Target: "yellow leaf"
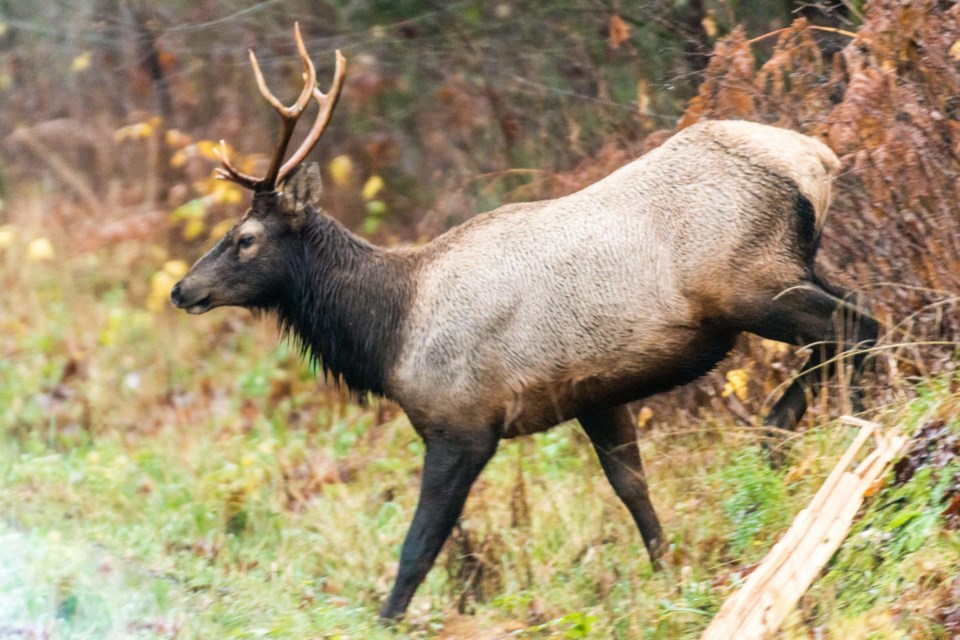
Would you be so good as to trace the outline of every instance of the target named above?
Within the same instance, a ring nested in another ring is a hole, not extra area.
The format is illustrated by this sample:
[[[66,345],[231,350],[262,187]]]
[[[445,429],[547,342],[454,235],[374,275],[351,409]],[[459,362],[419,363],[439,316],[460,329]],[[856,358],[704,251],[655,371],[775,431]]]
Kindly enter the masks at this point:
[[[706,34],[711,38],[715,38],[718,33],[718,29],[712,8],[708,9],[704,18],[702,19],[701,24]]]
[[[229,219],[225,219],[214,226],[210,231],[209,236],[212,238],[220,238],[226,235],[234,226],[234,222]]]
[[[371,200],[382,190],[385,184],[382,178],[378,175],[372,175],[365,183],[361,192],[364,199]]]
[[[640,410],[637,417],[637,427],[641,429],[645,428],[652,418],[654,414],[653,410],[646,406],[643,406]]]
[[[781,356],[793,351],[793,347],[785,343],[766,339],[762,339],[761,344],[764,350],[769,354],[776,356]]]
[[[951,46],[949,50],[949,55],[956,60],[960,60],[960,39],[956,40]]]
[[[72,72],[81,72],[85,70],[90,66],[91,60],[91,52],[86,51],[73,58],[71,66]]]
[[[237,160],[234,160],[234,166],[237,166],[242,172],[250,174],[255,174],[263,157],[262,154],[250,154],[248,155],[242,155],[239,159],[239,165]]]
[[[200,155],[208,159],[217,160],[217,156],[214,150],[220,147],[219,143],[209,140],[201,140],[196,143],[196,148]],[[228,156],[232,154],[232,150],[228,144],[226,149]]]
[[[234,183],[226,181],[218,181],[215,185],[211,194],[213,201],[217,204],[223,204],[228,205],[239,204],[243,198],[243,192],[239,186]]]
[[[165,142],[170,147],[179,149],[188,145],[192,142],[191,136],[176,129],[168,129],[165,133]]]
[[[380,200],[371,200],[366,203],[366,208],[368,215],[374,218],[382,218],[387,215],[388,210],[386,204]]]
[[[206,227],[202,217],[191,217],[186,220],[182,234],[183,239],[189,241],[198,238],[203,232]]]
[[[170,291],[180,278],[170,273],[164,268],[153,275],[151,279],[150,290],[146,303],[147,308],[151,311],[158,312],[168,307]]]
[[[353,167],[353,163],[350,157],[346,155],[341,155],[332,159],[328,165],[328,171],[333,181],[337,186],[342,187],[347,185],[352,181]]]
[[[7,23],[2,21],[0,21],[0,37],[2,37],[7,33],[8,27]]]
[[[126,314],[122,308],[111,308],[108,314],[106,326],[101,334],[100,339],[101,344],[108,346],[115,344],[122,328],[126,325],[127,321]]]
[[[113,136],[115,141],[121,141],[127,139],[145,139],[151,137],[155,129],[160,123],[160,118],[153,118],[146,122],[137,123],[122,127],[115,131]]]
[[[641,78],[637,83],[637,109],[639,115],[647,115],[651,113],[651,100],[649,82]]]
[[[721,395],[726,398],[732,394],[742,401],[747,400],[748,382],[749,378],[747,372],[743,369],[736,369],[729,371],[726,375],[726,383]]]
[[[180,260],[172,260],[164,263],[162,270],[172,276],[178,279],[182,278],[187,272],[189,268],[188,264],[184,261]]]
[[[15,238],[14,229],[11,225],[0,225],[0,249],[6,249],[12,246]]]
[[[52,260],[54,257],[54,252],[53,247],[49,239],[45,237],[34,239],[28,246],[28,260],[35,262]]]
[[[868,487],[864,493],[865,496],[868,497],[872,496],[879,492],[886,484],[886,476],[882,476],[877,479]]]
[[[186,162],[190,154],[187,149],[180,149],[174,153],[170,160],[170,166],[173,168],[179,168],[183,166]]]
[[[802,459],[798,465],[790,468],[784,477],[783,480],[784,485],[789,485],[801,479],[806,476],[811,466],[813,458],[807,457]]]
[[[223,181],[218,178],[216,173],[211,171],[211,173],[204,179],[193,183],[193,187],[197,192],[206,196],[213,193],[218,185]],[[209,203],[204,203],[205,208]]]

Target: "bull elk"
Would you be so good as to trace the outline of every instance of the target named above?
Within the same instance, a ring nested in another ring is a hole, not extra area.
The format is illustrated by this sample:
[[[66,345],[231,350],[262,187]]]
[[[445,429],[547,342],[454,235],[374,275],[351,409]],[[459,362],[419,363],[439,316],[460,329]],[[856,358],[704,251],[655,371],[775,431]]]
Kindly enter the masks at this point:
[[[658,148],[578,192],[553,200],[507,205],[475,217],[422,246],[393,249],[375,247],[323,213],[318,206],[319,172],[316,165],[297,171],[327,125],[343,84],[346,63],[338,50],[332,88],[326,95],[315,88],[316,73],[296,28],[296,43],[305,71],[305,85],[293,107],[285,107],[269,92],[252,51],[251,60],[260,92],[282,117],[281,135],[265,176],[260,179],[238,172],[222,149],[219,175],[254,191],[250,210],[172,289],[172,303],[194,314],[229,305],[274,312],[308,357],[356,392],[370,392],[397,401],[426,445],[419,503],[403,546],[396,582],[379,616],[386,619],[401,617],[459,517],[472,485],[503,439],[539,432],[576,417],[593,444],[608,480],[636,522],[652,563],[665,551],[665,538],[648,492],[629,403],[691,381],[710,371],[730,350],[741,331],[796,345],[820,344],[764,420],[771,427],[793,429],[838,353],[876,341],[878,323],[817,274],[813,263],[839,160],[822,142],[791,131],[740,121],[707,121],[681,131]],[[312,98],[320,110],[303,144],[284,162],[291,133]],[[853,331],[841,331],[837,316],[844,315]],[[855,371],[863,363],[862,349],[853,356]]]

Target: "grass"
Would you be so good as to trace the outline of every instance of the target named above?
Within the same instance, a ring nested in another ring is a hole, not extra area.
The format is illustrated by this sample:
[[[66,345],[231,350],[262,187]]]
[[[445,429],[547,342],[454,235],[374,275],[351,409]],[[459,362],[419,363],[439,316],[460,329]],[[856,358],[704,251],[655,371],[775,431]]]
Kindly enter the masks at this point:
[[[852,435],[849,429],[824,420],[796,440],[788,468],[774,471],[758,456],[754,434],[720,417],[703,416],[678,429],[647,432],[643,444],[653,495],[671,543],[669,569],[652,573],[637,531],[605,481],[591,450],[576,424],[504,444],[474,489],[461,525],[415,598],[408,620],[394,629],[376,625],[374,616],[393,579],[399,548],[414,509],[423,446],[400,411],[373,398],[359,406],[346,393],[317,380],[268,324],[237,310],[220,310],[198,318],[147,308],[151,276],[168,257],[157,248],[122,245],[108,252],[73,255],[54,237],[58,260],[30,262],[25,251],[31,231],[17,227],[18,242],[0,251],[4,297],[0,321],[0,638],[390,638],[427,637],[696,638],[752,563],[758,562],[813,494]],[[960,571],[960,535],[944,526],[942,497],[960,468],[954,463],[920,470],[902,486],[890,483],[869,500],[849,539],[783,630],[785,638],[818,633],[827,638],[948,637],[946,599]],[[927,380],[912,400],[885,409],[882,420],[916,429],[939,415],[956,434],[959,399],[948,380]]]

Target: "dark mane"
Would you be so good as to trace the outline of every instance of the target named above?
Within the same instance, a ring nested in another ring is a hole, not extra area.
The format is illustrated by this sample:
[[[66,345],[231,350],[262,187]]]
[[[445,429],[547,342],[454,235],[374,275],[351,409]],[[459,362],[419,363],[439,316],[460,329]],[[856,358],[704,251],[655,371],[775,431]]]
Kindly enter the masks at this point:
[[[280,328],[284,335],[293,335],[302,355],[357,393],[371,392],[385,396],[386,378],[398,356],[403,329],[413,292],[412,261],[374,246],[353,234],[333,219],[308,209],[301,234],[303,250],[289,257],[290,288],[280,293],[276,309]]]

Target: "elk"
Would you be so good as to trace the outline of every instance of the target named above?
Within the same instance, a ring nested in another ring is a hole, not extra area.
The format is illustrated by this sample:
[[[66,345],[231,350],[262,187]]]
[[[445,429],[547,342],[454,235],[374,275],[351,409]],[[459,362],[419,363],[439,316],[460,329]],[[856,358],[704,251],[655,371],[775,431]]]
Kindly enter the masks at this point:
[[[426,445],[419,503],[402,549],[397,578],[380,616],[386,620],[401,617],[462,512],[470,488],[503,439],[542,431],[576,418],[593,445],[610,484],[635,521],[651,561],[656,564],[667,544],[648,491],[629,402],[688,383],[708,372],[727,355],[742,331],[800,346],[820,344],[764,420],[770,428],[793,429],[839,353],[875,342],[878,322],[817,274],[813,264],[839,160],[823,143],[792,131],[740,121],[707,121],[682,130],[664,144],[581,191],[553,200],[507,205],[475,217],[421,246],[387,249],[369,243],[320,211],[318,167],[296,170],[322,135],[344,83],[345,61],[338,51],[332,88],[326,95],[315,87],[316,74],[297,27],[295,38],[307,81],[294,106],[285,108],[269,91],[252,52],[251,60],[260,92],[282,117],[281,134],[265,176],[261,180],[237,171],[222,146],[220,176],[253,190],[252,205],[237,225],[197,262],[171,292],[173,304],[194,314],[227,304],[275,313],[284,332],[294,335],[304,354],[354,391],[381,395],[398,403]],[[311,99],[318,103],[319,113],[303,144],[284,162],[292,131]],[[853,355],[855,370],[863,364],[863,349]]]

